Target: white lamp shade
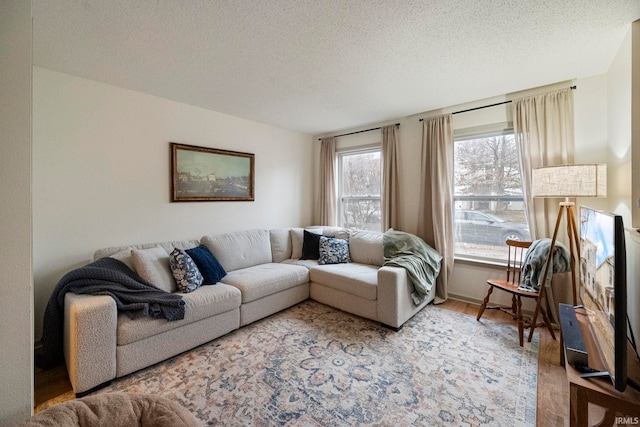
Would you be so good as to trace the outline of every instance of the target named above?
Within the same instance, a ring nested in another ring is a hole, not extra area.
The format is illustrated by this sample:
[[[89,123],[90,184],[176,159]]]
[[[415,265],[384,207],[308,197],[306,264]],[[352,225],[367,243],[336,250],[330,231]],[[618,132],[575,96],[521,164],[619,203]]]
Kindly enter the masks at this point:
[[[575,165],[565,165],[545,167],[532,170],[532,196],[544,198],[591,197],[606,197],[607,184],[606,175],[606,164],[577,164]]]

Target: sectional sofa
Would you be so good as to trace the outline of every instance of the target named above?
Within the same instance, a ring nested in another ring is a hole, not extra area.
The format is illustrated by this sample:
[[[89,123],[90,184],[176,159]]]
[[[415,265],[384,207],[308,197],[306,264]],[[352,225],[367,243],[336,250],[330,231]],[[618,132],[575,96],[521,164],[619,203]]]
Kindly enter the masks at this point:
[[[94,259],[110,256],[120,260],[136,270],[135,255],[147,251],[158,253],[157,268],[166,272],[169,255],[176,247],[185,250],[205,245],[227,273],[216,285],[201,286],[192,292],[182,294],[185,305],[185,317],[174,322],[146,317],[131,318],[117,311],[114,300],[108,296],[67,293],[64,299],[64,353],[71,383],[76,394],[83,394],[114,379],[162,361],[310,298],[350,313],[379,322],[396,330],[432,300],[435,294],[435,283],[425,299],[417,306],[411,298],[414,288],[406,270],[399,267],[384,266],[383,233],[355,231],[332,227],[311,227],[307,228],[258,229],[204,236],[200,241],[194,240],[106,248],[96,251]],[[305,230],[311,236],[322,235],[348,241],[348,262],[324,263],[305,253]]]

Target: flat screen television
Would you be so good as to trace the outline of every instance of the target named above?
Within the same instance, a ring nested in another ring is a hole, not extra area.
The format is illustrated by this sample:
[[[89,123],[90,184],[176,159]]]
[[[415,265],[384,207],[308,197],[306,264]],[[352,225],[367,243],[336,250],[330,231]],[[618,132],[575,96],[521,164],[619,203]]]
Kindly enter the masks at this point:
[[[580,295],[582,303],[587,310],[591,325],[605,368],[615,388],[623,392],[627,384],[627,279],[625,239],[623,221],[621,216],[580,206]]]

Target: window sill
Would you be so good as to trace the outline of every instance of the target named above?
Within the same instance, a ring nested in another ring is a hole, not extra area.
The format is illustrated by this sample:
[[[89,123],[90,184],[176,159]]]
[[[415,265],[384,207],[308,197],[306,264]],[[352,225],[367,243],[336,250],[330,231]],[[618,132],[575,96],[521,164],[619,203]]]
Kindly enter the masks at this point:
[[[472,257],[468,257],[463,255],[454,255],[454,264],[460,262],[464,264],[479,265],[497,267],[506,267],[507,263],[506,260],[485,259]]]

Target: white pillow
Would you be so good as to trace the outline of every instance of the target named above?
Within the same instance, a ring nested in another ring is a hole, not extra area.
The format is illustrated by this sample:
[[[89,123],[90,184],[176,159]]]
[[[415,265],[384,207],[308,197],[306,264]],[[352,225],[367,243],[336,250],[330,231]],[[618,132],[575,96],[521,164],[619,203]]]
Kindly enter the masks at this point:
[[[161,246],[145,249],[133,249],[131,254],[136,272],[144,279],[157,288],[169,292],[175,292],[177,287],[169,266],[169,256]]]
[[[293,228],[290,230],[291,236],[291,244],[292,248],[291,259],[300,259],[302,255],[303,239],[303,234],[304,230],[318,234],[322,234],[322,227],[315,227],[310,227],[304,228]]]
[[[272,255],[272,260],[275,264],[291,258],[292,249],[291,242],[290,232],[288,228],[282,228],[278,229],[273,229],[269,230]]]

